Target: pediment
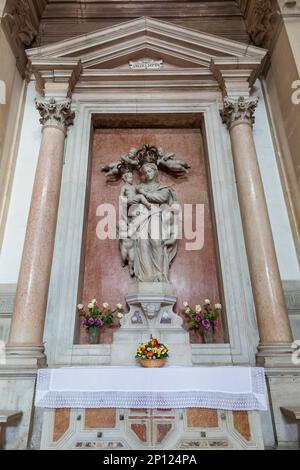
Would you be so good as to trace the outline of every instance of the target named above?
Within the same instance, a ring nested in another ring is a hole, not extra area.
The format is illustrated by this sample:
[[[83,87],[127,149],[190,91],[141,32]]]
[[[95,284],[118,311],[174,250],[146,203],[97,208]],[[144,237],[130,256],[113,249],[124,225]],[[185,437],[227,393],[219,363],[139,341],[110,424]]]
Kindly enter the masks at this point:
[[[127,80],[131,74],[135,79],[152,80],[163,79],[166,75],[168,80],[177,79],[182,74],[186,80],[189,75],[194,78],[216,81],[211,70],[211,64],[213,60],[221,60],[225,64],[233,64],[237,68],[261,63],[266,54],[265,50],[213,35],[192,30],[166,22],[146,17],[130,21],[46,46],[28,50],[27,54],[34,73],[39,73],[39,80],[45,79],[50,76],[46,71],[56,70],[59,76],[59,70],[63,71],[73,67],[75,63],[80,63],[80,81],[89,80],[105,82],[112,79]],[[156,62],[161,61],[162,67],[132,67],[132,63],[146,60]]]

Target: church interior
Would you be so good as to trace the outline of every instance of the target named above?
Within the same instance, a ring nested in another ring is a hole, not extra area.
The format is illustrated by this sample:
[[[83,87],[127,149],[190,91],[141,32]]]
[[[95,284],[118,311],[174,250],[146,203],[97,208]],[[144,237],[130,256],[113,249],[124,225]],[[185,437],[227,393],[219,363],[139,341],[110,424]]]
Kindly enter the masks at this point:
[[[270,0],[0,0],[0,450],[94,450],[118,452],[133,450],[294,450],[300,446],[300,1]]]

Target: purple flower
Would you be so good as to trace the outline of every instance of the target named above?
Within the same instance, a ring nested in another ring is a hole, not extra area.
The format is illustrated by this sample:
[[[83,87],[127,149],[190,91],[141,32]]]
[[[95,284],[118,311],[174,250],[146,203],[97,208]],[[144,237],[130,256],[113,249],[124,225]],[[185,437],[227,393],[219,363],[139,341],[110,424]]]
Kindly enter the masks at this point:
[[[196,315],[195,317],[195,321],[199,323],[203,322],[202,321],[202,319],[200,315]]]
[[[91,316],[88,320],[87,324],[88,322],[88,326],[89,324],[90,326],[94,325],[95,322],[93,318]]]
[[[217,320],[214,320],[213,324],[214,322],[214,327],[218,327],[219,323],[218,318]]]
[[[103,320],[101,318],[97,318],[95,321],[95,324],[100,327],[102,327],[104,324]]]
[[[204,329],[208,330],[210,327],[210,321],[208,320],[203,320],[202,323],[202,327],[203,325]]]

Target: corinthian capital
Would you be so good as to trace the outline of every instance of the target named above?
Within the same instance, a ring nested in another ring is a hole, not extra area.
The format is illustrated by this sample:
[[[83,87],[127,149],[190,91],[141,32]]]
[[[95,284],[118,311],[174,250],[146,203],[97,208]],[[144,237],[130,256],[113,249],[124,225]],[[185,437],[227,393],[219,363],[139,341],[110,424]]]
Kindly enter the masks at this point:
[[[75,116],[75,112],[71,111],[71,100],[67,99],[61,102],[57,102],[54,98],[50,98],[49,100],[45,101],[40,101],[35,100],[37,110],[39,111],[41,117],[39,122],[44,126],[55,126],[63,130],[67,130],[68,126],[73,124]]]
[[[255,121],[254,113],[258,104],[259,99],[258,97],[248,98],[243,97],[245,96],[241,96],[237,98],[233,98],[225,97],[223,101],[223,109],[221,112],[221,116],[224,124],[230,129],[233,124],[239,121],[246,122],[252,126]]]

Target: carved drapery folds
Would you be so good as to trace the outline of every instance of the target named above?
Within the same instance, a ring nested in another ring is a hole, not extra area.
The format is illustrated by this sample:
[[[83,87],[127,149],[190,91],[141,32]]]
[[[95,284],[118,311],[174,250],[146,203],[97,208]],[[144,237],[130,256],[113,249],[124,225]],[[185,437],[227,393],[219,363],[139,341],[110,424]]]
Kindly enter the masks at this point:
[[[61,102],[57,102],[54,98],[51,98],[47,101],[39,101],[35,100],[37,110],[39,111],[41,117],[39,122],[44,126],[54,126],[58,127],[63,130],[67,130],[68,126],[72,125],[75,117],[75,113],[71,109],[71,99],[67,99]]]
[[[30,47],[32,44],[38,33],[38,31],[33,22],[30,6],[28,1],[22,0],[17,0],[13,2],[11,10],[5,14],[10,26],[14,39],[20,40],[22,44],[26,47]]]
[[[252,126],[254,124],[255,120],[254,114],[258,104],[259,98],[257,97],[253,97],[247,98],[243,96],[236,98],[229,98],[228,96],[223,99],[223,109],[221,112],[221,116],[224,124],[226,124],[229,130],[235,123],[242,121],[251,125]]]
[[[6,2],[5,8],[1,19],[1,23],[14,53],[16,60],[17,66],[22,76],[25,77],[26,72],[27,58],[24,50],[32,46],[36,41],[39,31],[39,22],[43,11],[46,5],[46,0],[12,0]]]
[[[257,46],[266,46],[267,41],[267,37],[272,37],[274,28],[273,21],[277,15],[276,10],[274,10],[273,6],[270,0],[256,0],[254,8],[254,14],[252,23],[249,28],[249,34],[253,42]]]

